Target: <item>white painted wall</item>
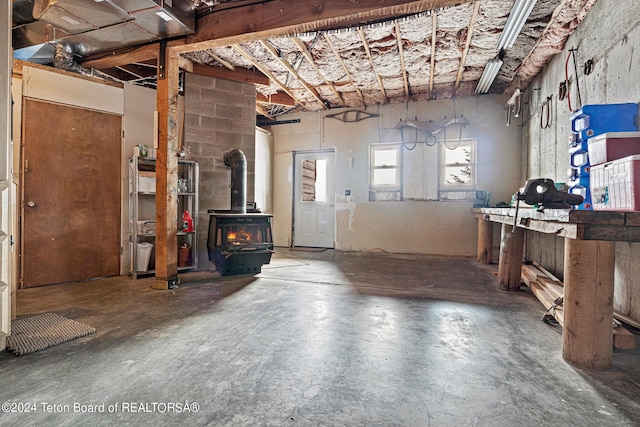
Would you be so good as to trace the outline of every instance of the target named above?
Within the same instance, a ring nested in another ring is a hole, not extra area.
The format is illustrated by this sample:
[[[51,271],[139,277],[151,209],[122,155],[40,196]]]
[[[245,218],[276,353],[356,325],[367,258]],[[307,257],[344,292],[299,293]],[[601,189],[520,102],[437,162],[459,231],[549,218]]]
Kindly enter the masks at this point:
[[[436,121],[462,114],[471,121],[471,126],[464,130],[463,137],[477,138],[477,189],[490,190],[492,203],[509,200],[521,184],[521,128],[515,122],[508,128],[504,123],[506,98],[497,96],[482,97],[410,103],[369,108],[368,112],[380,116],[357,122],[345,123],[327,116],[327,112],[290,114],[282,119],[300,119],[301,123],[274,126],[274,241],[277,246],[291,246],[293,164],[293,151],[333,148],[336,152],[335,193],[336,206],[335,249],[362,251],[382,250],[391,252],[475,256],[477,241],[477,225],[470,213],[472,202],[451,202],[407,200],[402,202],[369,202],[369,144],[379,142],[400,142],[400,133],[394,128],[400,120]],[[422,193],[414,186],[433,186],[433,170],[438,152],[435,147],[425,147],[421,144],[415,151],[404,151],[405,165],[404,181],[407,189],[413,185],[413,194]],[[345,197],[345,190],[351,190],[351,198]]]
[[[256,202],[257,206],[262,212],[273,213],[273,135],[263,129],[256,127],[255,139],[255,185],[254,183],[255,192],[253,200]]]
[[[588,104],[640,102],[640,56],[636,51],[640,43],[640,3],[636,0],[599,0],[566,43],[563,53],[556,56],[534,80],[527,90],[527,96],[530,100],[524,163],[527,178],[548,177],[565,183],[569,166],[568,141],[570,134],[570,113],[566,101],[558,101],[557,92],[559,83],[565,79],[565,61],[570,47],[577,47],[578,77],[583,104]],[[614,308],[640,321],[640,243],[616,243],[615,289]],[[528,242],[525,256],[550,268],[555,274],[562,275],[563,239],[540,239],[540,246]],[[552,96],[552,127],[542,130],[539,125],[540,102],[548,96]],[[586,59],[593,59],[595,66],[592,74],[585,76],[581,69]],[[572,83],[571,90],[572,104],[577,107],[577,89]],[[570,62],[570,76],[574,76],[573,63]]]

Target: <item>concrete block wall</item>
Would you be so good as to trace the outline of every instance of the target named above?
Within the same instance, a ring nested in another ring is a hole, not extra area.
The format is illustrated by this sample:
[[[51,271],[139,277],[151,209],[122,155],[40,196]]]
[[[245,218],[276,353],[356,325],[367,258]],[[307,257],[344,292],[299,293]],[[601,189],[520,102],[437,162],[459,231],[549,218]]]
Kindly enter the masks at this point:
[[[571,132],[569,108],[566,101],[558,101],[558,84],[565,79],[565,62],[570,48],[577,48],[578,79],[583,105],[591,104],[640,102],[640,81],[637,77],[640,72],[640,57],[634,51],[640,43],[640,2],[636,0],[599,0],[568,40],[562,53],[553,58],[527,89],[529,104],[529,115],[526,131],[523,166],[527,178],[548,177],[558,182],[566,182],[569,165],[568,140]],[[640,243],[616,242],[614,309],[619,310],[636,320],[640,319]],[[528,232],[524,258],[540,263],[562,279],[564,261],[564,240],[553,236],[538,236]],[[547,97],[551,97],[551,126],[545,129],[540,128],[541,104]],[[577,93],[572,61],[570,63],[571,95],[572,107],[577,108]],[[582,65],[589,59],[594,61],[593,71],[589,76],[582,73]]]
[[[208,259],[206,243],[209,219],[208,210],[225,210],[230,208],[230,170],[224,165],[223,158],[225,152],[235,148],[241,149],[247,157],[247,202],[253,201],[255,182],[255,130],[256,120],[255,105],[256,95],[255,86],[251,84],[241,83],[191,74],[187,74],[185,80],[185,109],[184,144],[191,152],[191,158],[199,162],[200,174],[198,221],[199,225],[198,240],[198,252],[199,268],[214,268]]]

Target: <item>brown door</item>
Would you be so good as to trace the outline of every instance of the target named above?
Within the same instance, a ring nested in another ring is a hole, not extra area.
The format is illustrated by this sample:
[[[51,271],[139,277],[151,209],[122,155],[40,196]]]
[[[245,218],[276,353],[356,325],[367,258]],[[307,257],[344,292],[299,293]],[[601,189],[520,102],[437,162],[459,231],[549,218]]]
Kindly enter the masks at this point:
[[[22,287],[29,287],[118,275],[120,271],[120,228],[121,202],[120,193],[122,116],[26,99],[24,107],[23,120],[23,208],[22,239]]]

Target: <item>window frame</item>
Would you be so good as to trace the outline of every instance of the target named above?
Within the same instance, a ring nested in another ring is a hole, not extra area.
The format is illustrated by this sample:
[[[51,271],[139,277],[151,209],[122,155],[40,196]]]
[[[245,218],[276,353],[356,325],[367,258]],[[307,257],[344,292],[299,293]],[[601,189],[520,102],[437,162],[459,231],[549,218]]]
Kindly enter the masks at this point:
[[[473,138],[462,138],[459,143],[455,142],[447,144],[441,144],[440,150],[439,167],[440,171],[439,176],[439,188],[440,192],[451,191],[475,191],[477,184],[477,139]],[[446,183],[447,176],[446,171],[447,167],[465,167],[465,165],[469,167],[471,171],[470,178],[471,182],[467,184],[459,183]],[[470,151],[470,159],[468,163],[445,163],[446,153],[451,149],[447,148],[456,144],[455,150],[462,147],[469,147]]]
[[[403,188],[403,151],[401,142],[393,143],[373,143],[369,145],[369,183],[370,201],[401,201]],[[377,151],[392,150],[396,152],[396,165],[385,165],[375,166],[375,155]],[[376,170],[382,170],[385,169],[395,169],[395,184],[374,184],[374,175]]]

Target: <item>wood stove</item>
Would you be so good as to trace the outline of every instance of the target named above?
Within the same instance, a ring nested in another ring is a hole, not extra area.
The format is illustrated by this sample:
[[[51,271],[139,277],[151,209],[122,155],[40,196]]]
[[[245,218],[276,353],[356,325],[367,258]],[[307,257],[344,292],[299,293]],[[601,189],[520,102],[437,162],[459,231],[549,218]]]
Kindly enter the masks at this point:
[[[208,210],[210,216],[207,245],[209,258],[216,266],[217,271],[222,275],[241,274],[256,274],[261,272],[262,264],[269,264],[273,250],[273,243],[271,229],[271,221],[272,215],[258,212],[255,207],[247,213],[246,192],[246,157],[241,150],[235,149],[224,154],[224,163],[231,168],[231,210],[225,211]]]
[[[255,213],[238,214],[230,211],[209,211],[210,218],[208,240],[208,252],[210,261],[214,263],[218,272],[222,275],[243,274],[257,274],[261,272],[262,265],[270,263],[273,247],[271,229],[271,214]]]

